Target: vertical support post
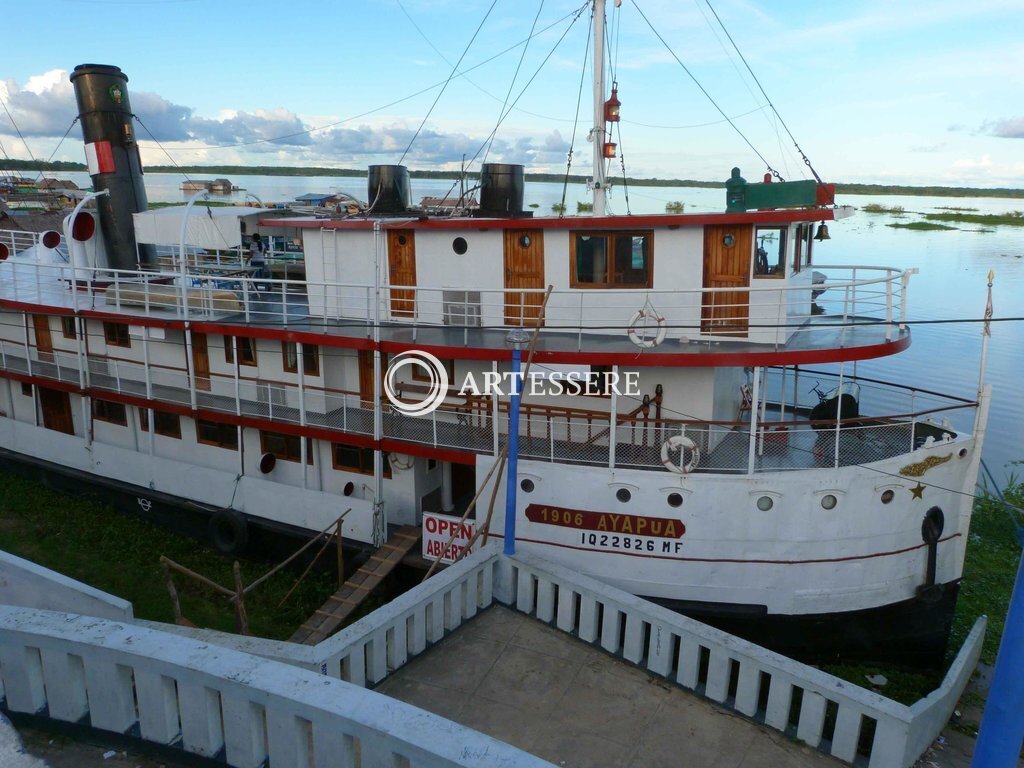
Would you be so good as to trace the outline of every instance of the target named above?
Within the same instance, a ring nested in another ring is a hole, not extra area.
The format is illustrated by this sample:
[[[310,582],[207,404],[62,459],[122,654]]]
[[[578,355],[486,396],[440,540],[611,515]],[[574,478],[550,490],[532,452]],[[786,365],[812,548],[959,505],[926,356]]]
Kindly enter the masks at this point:
[[[184,331],[186,366],[187,378],[189,386],[190,406],[194,412],[197,408],[197,403],[196,386],[194,364],[192,353],[192,338],[191,329],[186,321]]]
[[[300,426],[306,426],[304,367],[304,342],[296,341],[296,355],[298,383],[298,396],[299,422]],[[300,463],[302,470],[303,488],[308,488],[307,465],[307,439],[303,434],[300,438]]]
[[[834,436],[835,440],[834,451],[834,466],[839,468],[840,437],[841,423],[843,416],[842,412],[844,375],[844,369],[845,361],[841,361],[839,369],[836,421]]]
[[[454,510],[452,483],[452,463],[447,461],[441,461],[442,472],[441,495],[442,512],[449,513]]]
[[[233,366],[235,403],[236,415],[241,415],[240,404],[240,365],[237,336],[231,336]],[[255,339],[250,342],[255,345]]]
[[[759,421],[759,436],[758,455],[763,456],[766,418],[767,388],[767,369],[762,368],[762,378],[764,379],[761,395]]]
[[[498,386],[493,386],[491,396],[491,409],[493,448],[493,455],[497,457],[500,450],[500,427],[499,418],[500,416],[498,394]],[[498,363],[495,359],[492,364],[493,381],[498,382]]]
[[[375,485],[373,537],[375,546],[382,546],[386,539],[387,522],[385,512],[383,497],[384,490],[382,440],[383,434],[382,393],[382,362],[380,349],[381,297],[381,273],[384,242],[380,220],[375,220],[374,225],[374,286],[372,328],[373,343],[374,419],[373,423],[375,447],[374,454],[374,471]]]
[[[610,403],[609,428],[609,460],[608,464],[609,470],[614,471],[615,467],[616,457],[617,419],[618,381],[618,365],[612,366],[612,380],[616,385],[612,387]]]
[[[519,420],[521,389],[520,375],[521,371],[521,350],[517,344],[512,352],[511,379],[512,389],[510,395],[508,449],[508,455],[506,481],[506,502],[504,536],[504,555],[510,556],[515,554],[517,477]]]
[[[750,475],[754,474],[756,456],[758,421],[758,405],[760,401],[760,391],[761,367],[755,367],[753,370],[753,382],[750,415],[750,432],[748,448],[748,461],[747,474]]]
[[[142,342],[144,363],[145,385],[146,397],[149,401],[153,399],[152,384],[148,338],[149,336],[149,326],[142,325]]]
[[[1024,558],[1022,558],[1018,570],[995,666],[993,678],[971,764],[972,768],[993,768],[1016,765],[1024,738],[1024,632]],[[1018,527],[1018,540],[1024,537]]]
[[[590,135],[593,147],[593,215],[597,217],[605,215],[606,191],[604,150],[605,134],[604,104],[605,98],[604,76],[605,60],[604,48],[605,38],[605,0],[594,0],[594,21],[593,84],[593,125]]]
[[[235,587],[235,607],[239,634],[250,635],[247,613],[244,600],[244,588],[242,580],[239,561],[235,560],[233,564],[233,571]]]

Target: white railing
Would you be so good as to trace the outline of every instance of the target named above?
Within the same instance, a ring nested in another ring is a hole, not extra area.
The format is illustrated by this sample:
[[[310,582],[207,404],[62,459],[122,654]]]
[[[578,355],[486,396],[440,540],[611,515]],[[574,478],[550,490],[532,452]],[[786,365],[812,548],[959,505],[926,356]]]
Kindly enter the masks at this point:
[[[543,289],[457,288],[379,285],[297,279],[255,279],[234,253],[198,266],[183,279],[176,270],[90,269],[63,264],[20,263],[14,256],[0,267],[0,298],[81,308],[106,308],[128,315],[292,324],[312,316],[363,326],[368,336],[378,316],[388,322],[411,326],[414,343],[422,326],[445,326],[462,332],[463,344],[480,343],[482,332],[531,325],[545,293]],[[781,280],[756,280],[749,287],[678,290],[628,289],[597,290],[563,289],[553,291],[546,307],[544,332],[565,334],[582,350],[584,337],[595,334],[624,338],[635,312],[647,308],[661,318],[671,339],[730,340],[782,344],[796,335],[834,339],[837,324],[844,334],[852,327],[880,324],[879,334],[890,340],[905,318],[907,272],[887,267],[814,266],[830,278],[823,285],[787,284]],[[652,319],[642,335],[654,337],[656,323]],[[494,343],[504,345],[503,336],[496,336]]]
[[[96,631],[111,624],[97,620],[41,622],[33,615],[0,608],[0,667],[10,709],[35,712],[46,705],[57,719],[80,718],[86,714],[82,685],[97,679],[97,669],[107,673],[100,696],[115,696],[120,718],[98,726],[123,732],[139,720],[142,737],[166,743],[174,738],[175,709],[193,705],[206,714],[219,703],[229,703],[232,717],[238,716],[236,705],[279,700],[279,683],[289,679],[279,668],[247,664],[243,683],[224,684],[222,678],[236,676],[239,653],[218,648],[240,650],[289,664],[308,693],[323,689],[339,697],[346,716],[354,719],[365,712],[347,709],[355,701],[348,689],[310,674],[310,670],[360,686],[374,686],[492,604],[502,604],[533,617],[663,679],[849,763],[865,763],[871,768],[904,768],[911,765],[943,728],[978,661],[987,620],[979,617],[939,688],[910,707],[530,554],[504,555],[491,543],[319,644],[309,647],[181,627],[167,627],[167,632],[204,641],[201,654],[188,645],[201,680],[195,680],[190,669],[165,671],[163,664],[178,663],[183,654],[166,632],[148,632],[126,650],[131,654],[153,654],[149,662],[122,655],[125,636],[138,636],[139,628]],[[157,724],[171,722],[172,729],[147,729],[141,710],[156,702]],[[48,698],[47,671],[58,671],[58,708]],[[151,686],[156,675],[168,677],[164,698],[157,701]],[[81,658],[91,676],[73,664],[68,676],[68,653]],[[182,730],[198,721],[180,709]],[[138,713],[131,709],[132,693],[138,696]],[[291,716],[294,703],[285,700],[283,710]],[[302,712],[297,717],[315,723],[315,716]],[[197,742],[181,733],[186,748]],[[376,712],[374,699],[367,699],[371,714]],[[172,682],[184,687],[174,697]],[[319,698],[302,704],[318,707]],[[133,671],[137,687],[129,687]],[[165,638],[151,646],[151,637]]]
[[[0,672],[5,709],[15,713],[44,714],[54,720],[75,723],[86,722],[98,730],[131,735],[203,757],[223,759],[230,767],[249,768],[269,764],[279,768],[321,766],[407,766],[411,768],[542,767],[548,763],[490,737],[430,713],[357,686],[244,653],[131,624],[39,610],[0,606]]]

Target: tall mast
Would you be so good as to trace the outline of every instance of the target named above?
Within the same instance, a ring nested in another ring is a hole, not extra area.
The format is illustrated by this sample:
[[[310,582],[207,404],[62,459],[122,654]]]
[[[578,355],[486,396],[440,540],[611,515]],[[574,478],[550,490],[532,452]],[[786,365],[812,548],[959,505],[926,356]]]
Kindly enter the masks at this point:
[[[592,187],[594,216],[605,216],[606,190],[604,148],[605,138],[605,122],[604,118],[605,84],[604,48],[605,38],[605,0],[593,0],[594,47],[593,68],[593,125],[590,135],[593,152],[593,172]]]

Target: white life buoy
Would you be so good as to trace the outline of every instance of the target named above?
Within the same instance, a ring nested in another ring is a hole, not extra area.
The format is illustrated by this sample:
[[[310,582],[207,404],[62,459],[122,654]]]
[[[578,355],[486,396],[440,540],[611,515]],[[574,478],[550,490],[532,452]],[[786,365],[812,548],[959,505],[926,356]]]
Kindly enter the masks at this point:
[[[666,319],[651,308],[646,307],[633,314],[628,325],[628,335],[632,343],[642,348],[652,348],[657,346],[665,340],[667,332],[667,326]],[[646,335],[641,339],[637,326],[642,325],[642,330],[647,331],[649,321],[654,321],[657,326],[657,330],[653,338]]]
[[[680,474],[687,474],[697,467],[700,459],[700,451],[694,441],[687,437],[680,435],[674,435],[664,442],[661,449],[661,457],[664,465],[668,470]],[[680,451],[679,464],[671,460],[672,451]],[[689,460],[687,460],[687,451],[689,451]]]
[[[395,452],[391,452],[388,456],[390,465],[393,470],[407,470],[412,468],[414,463],[414,459],[412,456]]]

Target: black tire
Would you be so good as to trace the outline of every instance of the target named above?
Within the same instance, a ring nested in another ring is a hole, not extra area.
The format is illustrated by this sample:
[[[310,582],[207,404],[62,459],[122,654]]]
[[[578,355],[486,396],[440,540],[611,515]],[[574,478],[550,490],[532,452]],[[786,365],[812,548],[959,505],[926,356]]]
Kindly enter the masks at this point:
[[[230,555],[239,554],[245,550],[248,543],[248,523],[242,514],[234,510],[224,509],[214,513],[209,520],[208,531],[211,542],[216,550],[222,554]]]

